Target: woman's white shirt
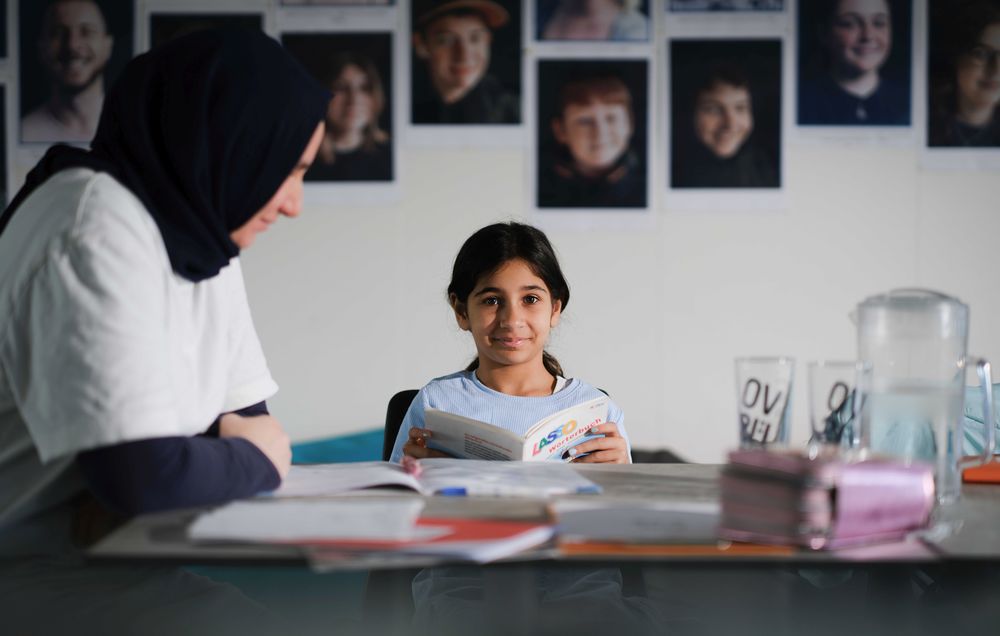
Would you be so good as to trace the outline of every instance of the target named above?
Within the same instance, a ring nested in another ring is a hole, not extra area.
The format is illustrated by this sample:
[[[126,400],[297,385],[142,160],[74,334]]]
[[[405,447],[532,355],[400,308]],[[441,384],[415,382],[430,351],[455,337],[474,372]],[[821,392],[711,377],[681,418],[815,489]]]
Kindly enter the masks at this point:
[[[46,502],[36,500],[64,496],[70,484],[54,487],[69,471],[73,456],[79,451],[138,439],[193,435],[204,431],[220,413],[248,406],[271,396],[278,389],[269,372],[251,320],[238,258],[216,276],[195,284],[174,274],[157,226],[137,197],[110,176],[81,168],[59,172],[44,183],[22,205],[0,238],[0,527]]]

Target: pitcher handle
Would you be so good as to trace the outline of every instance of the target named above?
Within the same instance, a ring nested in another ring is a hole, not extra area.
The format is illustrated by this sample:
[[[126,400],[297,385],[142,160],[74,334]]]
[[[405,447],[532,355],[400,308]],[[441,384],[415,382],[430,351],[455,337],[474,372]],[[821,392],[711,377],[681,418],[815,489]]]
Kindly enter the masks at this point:
[[[996,446],[996,418],[992,387],[991,366],[989,361],[983,358],[973,358],[976,365],[976,371],[979,378],[982,393],[983,419],[985,431],[985,440],[981,462],[985,464],[992,461]]]

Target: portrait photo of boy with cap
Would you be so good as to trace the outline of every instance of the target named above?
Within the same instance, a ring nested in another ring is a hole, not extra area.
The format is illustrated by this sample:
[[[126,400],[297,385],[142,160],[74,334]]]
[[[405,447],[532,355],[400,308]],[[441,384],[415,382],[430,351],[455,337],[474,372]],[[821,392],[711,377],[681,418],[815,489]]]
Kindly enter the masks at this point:
[[[502,2],[490,0],[414,0],[411,6],[412,44],[412,99],[411,122],[415,124],[519,124],[521,120],[520,106],[521,96],[520,59],[521,42],[520,21],[520,2],[509,0]]]

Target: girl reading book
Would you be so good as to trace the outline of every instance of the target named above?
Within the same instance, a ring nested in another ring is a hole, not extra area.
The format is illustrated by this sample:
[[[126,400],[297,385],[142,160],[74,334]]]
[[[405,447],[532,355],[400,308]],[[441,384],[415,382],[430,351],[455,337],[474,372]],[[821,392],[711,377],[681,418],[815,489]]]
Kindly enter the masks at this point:
[[[404,455],[418,458],[447,455],[432,448],[432,433],[425,428],[424,410],[432,408],[472,418],[521,434],[547,415],[603,395],[600,390],[576,378],[566,378],[558,361],[544,350],[551,330],[557,325],[569,299],[569,290],[551,245],[544,233],[529,225],[513,222],[489,225],[474,233],[461,247],[454,265],[447,296],[460,328],[471,333],[478,355],[465,370],[434,379],[420,390],[405,415],[390,459],[399,463]],[[607,421],[590,430],[592,438],[569,450],[572,461],[594,463],[631,463],[630,450],[620,407],[609,401]]]

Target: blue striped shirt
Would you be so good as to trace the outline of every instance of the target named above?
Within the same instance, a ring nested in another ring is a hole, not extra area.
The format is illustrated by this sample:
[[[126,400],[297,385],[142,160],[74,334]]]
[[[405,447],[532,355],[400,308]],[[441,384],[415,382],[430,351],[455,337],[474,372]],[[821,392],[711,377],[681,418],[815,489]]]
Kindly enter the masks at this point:
[[[578,379],[569,379],[564,387],[552,395],[533,397],[512,396],[491,389],[483,384],[472,371],[462,371],[434,379],[420,390],[408,410],[400,427],[390,460],[398,463],[403,457],[403,446],[407,442],[410,428],[425,428],[424,412],[428,407],[468,417],[518,433],[523,434],[544,417],[575,405],[604,395],[600,390]],[[624,426],[624,416],[621,410],[613,401],[609,401],[608,421],[616,423],[622,436],[629,442]]]

